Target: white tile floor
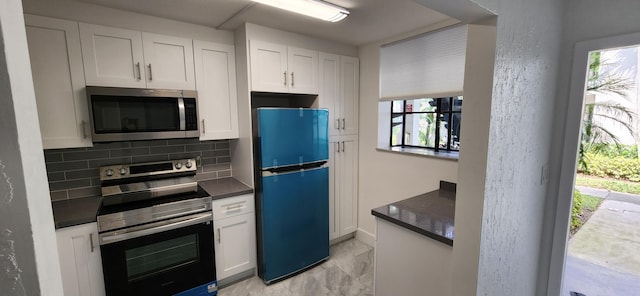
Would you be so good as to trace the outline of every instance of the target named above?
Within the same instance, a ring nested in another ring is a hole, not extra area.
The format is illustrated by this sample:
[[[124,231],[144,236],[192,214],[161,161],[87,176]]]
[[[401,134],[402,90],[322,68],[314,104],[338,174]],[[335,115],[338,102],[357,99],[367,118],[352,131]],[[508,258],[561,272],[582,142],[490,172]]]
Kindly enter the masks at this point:
[[[374,253],[371,247],[355,239],[351,239],[335,245],[331,247],[329,260],[303,273],[279,282],[266,286],[257,276],[219,290],[219,296],[349,296],[368,296],[373,295],[373,267]]]

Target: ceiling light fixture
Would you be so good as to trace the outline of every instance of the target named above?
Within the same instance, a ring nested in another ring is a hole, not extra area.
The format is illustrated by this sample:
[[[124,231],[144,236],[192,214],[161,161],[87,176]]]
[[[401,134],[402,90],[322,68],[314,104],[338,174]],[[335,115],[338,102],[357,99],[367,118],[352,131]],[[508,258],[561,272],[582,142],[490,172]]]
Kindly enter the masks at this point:
[[[339,6],[320,0],[251,0],[253,1],[285,10],[301,14],[312,17],[331,22],[337,22],[345,18],[349,15],[349,11]]]

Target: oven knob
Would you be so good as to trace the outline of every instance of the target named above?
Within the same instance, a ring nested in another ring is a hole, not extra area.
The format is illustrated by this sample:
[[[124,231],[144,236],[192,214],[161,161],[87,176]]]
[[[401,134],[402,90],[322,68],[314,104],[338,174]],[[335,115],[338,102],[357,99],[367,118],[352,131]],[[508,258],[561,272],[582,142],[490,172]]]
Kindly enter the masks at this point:
[[[121,175],[125,175],[127,172],[128,171],[124,168],[123,168],[119,169],[120,176]]]
[[[191,168],[192,167],[192,163],[190,162],[186,162],[185,165],[186,168]]]
[[[180,169],[182,168],[182,164],[180,163],[176,163],[175,166],[175,168],[179,170]]]
[[[107,169],[105,172],[106,176],[110,177],[114,175],[114,173],[113,169]]]

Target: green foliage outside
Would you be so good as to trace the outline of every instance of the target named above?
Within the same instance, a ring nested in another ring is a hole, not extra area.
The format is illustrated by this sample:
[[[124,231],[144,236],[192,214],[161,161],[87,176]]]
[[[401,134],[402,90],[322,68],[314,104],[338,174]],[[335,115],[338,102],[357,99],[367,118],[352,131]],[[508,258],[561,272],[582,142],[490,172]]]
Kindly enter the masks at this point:
[[[587,211],[591,212],[595,211],[602,201],[602,199],[600,198],[588,195],[582,194],[577,190],[574,190],[574,196],[572,212],[571,221],[571,231],[578,229],[586,222],[585,219],[582,219],[583,215],[585,215]]]
[[[583,186],[587,187],[605,189],[613,191],[634,194],[640,194],[640,183],[627,181],[618,180],[610,179],[606,179],[581,175],[578,175],[576,179],[576,186]]]
[[[591,153],[586,153],[584,161],[585,161],[586,165],[580,172],[584,174],[606,178],[613,178],[615,179],[632,181],[636,182],[640,181],[640,159],[627,158],[622,156],[609,157],[604,155]]]

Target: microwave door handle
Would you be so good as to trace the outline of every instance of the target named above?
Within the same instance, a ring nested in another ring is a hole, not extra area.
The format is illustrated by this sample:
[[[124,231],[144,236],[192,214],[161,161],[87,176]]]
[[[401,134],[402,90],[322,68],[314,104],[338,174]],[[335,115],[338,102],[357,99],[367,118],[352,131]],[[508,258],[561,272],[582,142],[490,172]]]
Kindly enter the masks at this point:
[[[183,98],[178,98],[179,118],[179,125],[180,131],[184,131],[186,130],[185,111],[185,107]]]

